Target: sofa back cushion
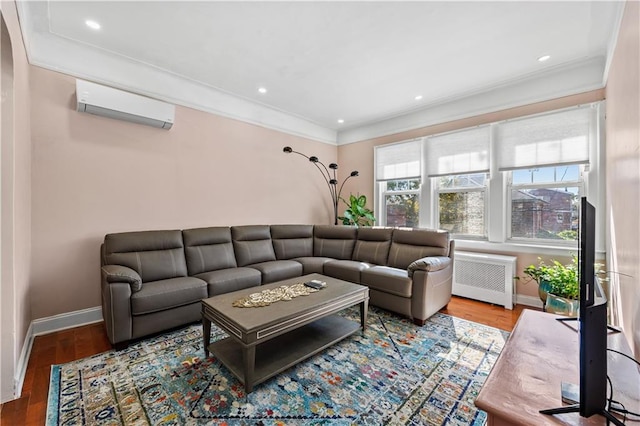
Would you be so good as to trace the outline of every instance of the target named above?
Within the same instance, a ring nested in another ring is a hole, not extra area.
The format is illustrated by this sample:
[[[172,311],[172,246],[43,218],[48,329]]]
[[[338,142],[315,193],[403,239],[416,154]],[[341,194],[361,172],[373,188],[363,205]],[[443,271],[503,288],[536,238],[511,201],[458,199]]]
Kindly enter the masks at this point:
[[[336,259],[350,260],[351,259],[357,235],[357,228],[348,226],[320,225],[314,226],[314,256],[335,258]]]
[[[313,225],[271,225],[270,229],[273,246],[275,253],[277,259],[289,259],[301,257],[309,257],[313,256]]]
[[[250,225],[248,226],[235,226],[231,228],[232,238],[237,265],[242,267],[248,265],[263,262],[276,260],[275,254],[271,239],[270,228],[268,225]]]
[[[440,230],[414,229],[410,230],[406,229],[394,229],[392,236],[392,241],[387,264],[388,266],[405,269],[414,261],[423,257],[432,256],[449,256],[449,232]]]
[[[178,230],[163,230],[159,231],[143,231],[106,234],[104,244],[104,264],[110,264],[126,266],[136,271],[144,282],[187,276],[187,270],[183,247],[182,231]]]
[[[352,260],[360,261],[380,265],[386,265],[389,251],[391,243],[391,239],[393,230],[390,228],[386,229],[382,228],[359,228],[357,232],[357,238],[353,253]]]
[[[206,228],[198,228],[183,230],[183,238],[185,246],[185,253],[188,271],[189,275],[194,275],[206,272],[229,268],[233,268],[237,267],[231,235],[231,231],[229,227],[210,227]]]

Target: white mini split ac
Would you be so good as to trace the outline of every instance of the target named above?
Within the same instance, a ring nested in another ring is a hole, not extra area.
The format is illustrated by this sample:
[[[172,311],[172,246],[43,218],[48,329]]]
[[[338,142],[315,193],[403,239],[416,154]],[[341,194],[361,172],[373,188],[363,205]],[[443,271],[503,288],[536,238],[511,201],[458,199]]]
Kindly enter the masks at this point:
[[[105,86],[77,79],[76,84],[77,111],[142,124],[165,129],[171,129],[175,115],[175,106],[164,102]]]

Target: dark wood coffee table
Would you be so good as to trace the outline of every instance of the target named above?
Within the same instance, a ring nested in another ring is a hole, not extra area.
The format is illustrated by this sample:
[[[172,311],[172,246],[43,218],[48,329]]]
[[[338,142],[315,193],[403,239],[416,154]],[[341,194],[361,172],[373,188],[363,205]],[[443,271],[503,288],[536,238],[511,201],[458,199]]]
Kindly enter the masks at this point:
[[[246,392],[250,393],[255,385],[266,380],[358,331],[366,328],[369,294],[368,287],[317,274],[312,274],[208,298],[202,301],[202,319],[205,356],[211,352],[244,384]],[[287,301],[279,301],[268,306],[247,308],[233,307],[232,302],[262,290],[314,280],[326,281],[327,286],[321,290],[306,296],[300,296]],[[360,304],[360,324],[335,314],[356,304]],[[210,344],[211,321],[213,321],[230,336]]]

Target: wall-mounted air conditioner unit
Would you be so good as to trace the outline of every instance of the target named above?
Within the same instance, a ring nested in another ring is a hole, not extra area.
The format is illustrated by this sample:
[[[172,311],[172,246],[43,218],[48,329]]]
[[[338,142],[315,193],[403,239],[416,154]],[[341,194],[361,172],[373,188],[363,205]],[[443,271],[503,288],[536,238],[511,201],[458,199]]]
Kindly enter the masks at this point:
[[[123,120],[165,129],[170,129],[173,124],[175,113],[175,106],[167,103],[135,94],[90,82],[76,79],[77,111],[84,112],[106,117]]]

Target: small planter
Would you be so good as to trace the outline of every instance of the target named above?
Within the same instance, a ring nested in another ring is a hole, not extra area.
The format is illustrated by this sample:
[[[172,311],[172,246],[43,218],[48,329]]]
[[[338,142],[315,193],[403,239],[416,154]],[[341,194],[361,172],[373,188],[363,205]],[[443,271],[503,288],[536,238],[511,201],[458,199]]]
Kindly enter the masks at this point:
[[[546,311],[546,308],[548,293],[551,287],[550,283],[547,281],[541,280],[539,285],[538,286],[538,293],[541,300],[543,304],[543,311]]]
[[[540,298],[543,303],[543,310],[549,312],[559,313],[564,315],[577,316],[577,302],[579,290],[577,267],[577,257],[573,256],[571,263],[564,265],[554,259],[549,266],[541,258],[538,265],[530,265],[524,269],[524,273],[530,277],[538,283],[538,293]],[[555,298],[551,299],[552,294]]]
[[[579,301],[575,299],[569,299],[552,294],[548,293],[546,300],[546,312],[562,315],[570,317],[574,317],[578,316]]]

